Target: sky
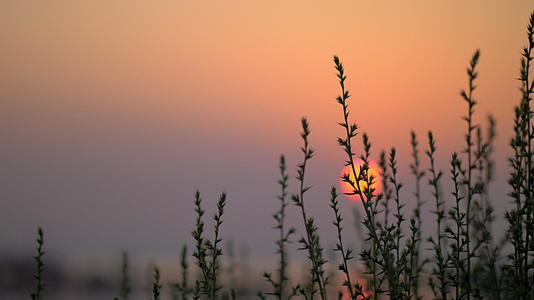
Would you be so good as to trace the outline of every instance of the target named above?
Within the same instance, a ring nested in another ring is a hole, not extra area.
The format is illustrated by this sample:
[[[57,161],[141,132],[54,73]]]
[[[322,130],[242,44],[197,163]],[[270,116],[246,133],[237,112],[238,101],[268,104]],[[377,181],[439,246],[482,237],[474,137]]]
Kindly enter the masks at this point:
[[[340,105],[334,99],[340,93],[331,56],[339,54],[348,75],[351,117],[371,138],[375,160],[382,149],[397,148],[407,212],[413,203],[413,180],[409,173],[410,154],[409,139],[411,129],[418,133],[422,150],[426,149],[426,131],[433,130],[438,143],[438,164],[446,174],[451,152],[463,150],[465,125],[461,118],[467,109],[458,92],[468,86],[465,70],[474,50],[481,49],[475,120],[485,125],[486,115],[491,112],[497,120],[498,137],[496,143],[497,175],[493,193],[498,211],[506,209],[508,143],[512,130],[513,107],[519,102],[519,54],[526,41],[525,27],[534,5],[529,1],[180,1],[0,1],[0,253],[32,252],[37,225],[44,227],[50,256],[77,258],[119,257],[120,250],[127,249],[136,257],[164,258],[176,256],[181,246],[192,242],[194,191],[200,190],[208,216],[214,212],[216,200],[222,191],[229,193],[222,235],[252,257],[271,259],[275,250],[272,214],[278,209],[278,156],[284,153],[287,157],[291,193],[296,192],[296,166],[300,161],[300,117],[307,116],[312,127],[311,146],[318,152],[309,165],[307,180],[313,187],[306,198],[310,214],[317,218],[325,244],[333,244],[332,212],[327,208],[329,187],[337,184],[345,158],[341,148],[336,145],[336,137],[342,134]],[[351,223],[352,210],[361,204],[343,198],[342,212]],[[289,206],[289,224],[302,228],[295,206]],[[361,140],[357,140],[357,151],[361,151]],[[429,219],[430,204],[424,208]],[[348,227],[349,238],[355,231]]]

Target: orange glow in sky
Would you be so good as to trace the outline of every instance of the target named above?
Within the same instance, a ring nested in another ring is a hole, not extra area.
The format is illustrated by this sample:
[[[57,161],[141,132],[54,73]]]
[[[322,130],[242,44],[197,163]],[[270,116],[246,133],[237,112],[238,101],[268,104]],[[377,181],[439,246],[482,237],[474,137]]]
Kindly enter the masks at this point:
[[[247,0],[201,1],[79,1],[65,0],[37,1],[1,0],[0,7],[0,159],[2,163],[0,235],[4,243],[28,250],[36,227],[41,225],[65,239],[55,239],[56,249],[91,253],[96,244],[100,253],[113,253],[119,248],[139,245],[151,258],[164,252],[174,259],[176,249],[160,240],[190,241],[190,232],[165,228],[189,228],[192,223],[191,198],[198,187],[208,199],[216,198],[223,189],[233,196],[225,225],[226,238],[254,243],[258,257],[272,255],[270,231],[271,215],[263,212],[278,210],[278,201],[262,201],[273,198],[278,154],[286,155],[290,177],[300,159],[300,119],[307,116],[312,130],[309,143],[319,153],[310,162],[310,176],[305,179],[317,195],[325,195],[340,175],[345,153],[336,143],[336,136],[343,135],[341,106],[335,101],[341,90],[331,57],[338,55],[345,67],[350,120],[369,136],[374,157],[383,149],[397,148],[400,181],[405,182],[406,213],[416,204],[408,198],[415,191],[410,181],[410,131],[417,133],[423,168],[428,168],[426,132],[431,129],[439,146],[435,164],[447,174],[451,153],[463,151],[465,123],[461,118],[468,110],[458,91],[467,87],[466,67],[475,49],[481,49],[479,76],[477,80],[475,123],[486,131],[486,115],[491,112],[497,121],[495,148],[495,174],[509,174],[508,158],[514,154],[508,144],[513,135],[514,107],[521,97],[518,80],[521,50],[527,43],[525,29],[534,0],[364,1],[253,1]],[[316,200],[313,214],[322,223],[332,217],[328,205]],[[507,197],[507,176],[495,176],[495,199]],[[383,188],[378,169],[373,161],[371,171],[376,177],[377,194]],[[444,196],[449,194],[449,177],[443,176]],[[354,151],[362,154],[362,141],[356,137]],[[334,244],[335,235],[325,235],[325,245]],[[509,201],[498,201],[496,209],[502,211]],[[342,192],[351,192],[347,183],[340,183]],[[82,230],[96,239],[79,237]]]
[[[373,291],[369,288],[368,283],[368,279],[365,278],[362,273],[356,272],[351,275],[353,282],[353,283],[357,283],[361,285],[363,289],[364,298],[365,297],[370,297],[373,295]],[[349,300],[351,299],[350,294],[349,294],[347,289],[345,288],[342,299],[345,300]],[[360,296],[358,299],[365,299]]]
[[[353,189],[350,183],[344,182],[342,178],[345,174],[349,174],[351,180],[356,180],[353,171],[352,173],[352,168],[350,165],[344,167],[340,175],[340,185],[343,192],[348,197],[355,200],[360,200],[360,195],[347,195],[347,193],[353,193]],[[381,171],[378,165],[374,160],[369,160],[369,176],[374,176],[374,183],[372,186],[375,190],[373,194],[376,195],[380,193],[382,188],[382,182]],[[354,161],[356,169],[356,172],[358,172],[360,167],[363,165],[363,161],[361,159],[357,159]],[[360,180],[359,184],[363,191],[367,188],[367,184],[364,180]]]

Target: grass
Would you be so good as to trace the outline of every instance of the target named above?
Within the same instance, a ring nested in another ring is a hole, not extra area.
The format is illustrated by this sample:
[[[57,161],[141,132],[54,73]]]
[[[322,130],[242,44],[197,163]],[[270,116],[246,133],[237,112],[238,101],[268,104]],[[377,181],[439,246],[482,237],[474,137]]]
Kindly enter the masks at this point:
[[[429,277],[429,285],[431,288],[435,299],[447,299],[448,280],[447,271],[447,258],[443,250],[443,244],[445,239],[443,225],[445,217],[444,203],[441,198],[440,183],[442,172],[436,169],[435,160],[435,154],[437,150],[436,142],[431,131],[428,131],[428,145],[429,149],[426,151],[430,164],[429,172],[430,176],[428,183],[432,188],[432,193],[435,203],[435,210],[431,212],[436,216],[436,232],[434,236],[429,237],[428,241],[432,245],[433,255],[432,277]]]
[[[44,232],[40,226],[38,229],[38,235],[36,240],[37,242],[37,254],[34,258],[37,268],[36,274],[35,272],[34,277],[36,279],[37,283],[35,290],[31,295],[32,300],[38,300],[42,298],[42,293],[44,288],[43,277],[44,265],[43,258],[45,253],[43,249],[44,243]]]
[[[127,300],[129,299],[129,296],[131,292],[131,281],[129,273],[129,259],[128,255],[126,251],[123,251],[122,254],[121,276],[120,293],[120,299]]]
[[[503,215],[508,223],[504,240],[496,241],[491,227],[496,217],[489,188],[493,178],[494,167],[493,152],[495,137],[495,121],[490,115],[485,136],[482,125],[475,123],[475,109],[478,103],[475,97],[480,51],[476,49],[467,67],[467,89],[460,92],[461,99],[466,103],[465,128],[465,147],[458,152],[452,153],[448,172],[452,185],[447,192],[442,187],[443,172],[437,169],[437,142],[432,132],[428,131],[427,169],[422,167],[417,136],[412,130],[410,137],[412,160],[410,171],[415,181],[414,193],[415,207],[410,216],[405,207],[406,199],[401,198],[401,184],[396,148],[381,152],[379,164],[382,170],[383,190],[378,194],[374,187],[376,179],[370,172],[371,143],[368,134],[360,134],[359,127],[350,120],[349,105],[352,100],[346,85],[347,74],[339,57],[334,56],[333,61],[341,93],[336,99],[342,111],[341,123],[342,135],[336,139],[346,156],[345,164],[355,176],[343,174],[340,179],[352,188],[346,195],[359,197],[363,212],[361,219],[364,236],[359,257],[354,255],[344,238],[343,218],[339,205],[339,196],[335,187],[330,189],[330,206],[332,210],[336,241],[335,248],[338,274],[326,273],[329,263],[324,257],[316,220],[307,212],[306,197],[310,189],[306,182],[307,166],[315,154],[310,145],[311,128],[307,119],[301,119],[302,161],[297,166],[297,192],[290,197],[302,220],[300,248],[306,255],[308,262],[307,278],[299,284],[289,273],[288,245],[298,229],[288,228],[286,217],[289,206],[289,177],[284,156],[279,159],[279,210],[273,214],[278,237],[275,246],[278,262],[274,273],[264,272],[269,291],[256,293],[261,299],[274,298],[281,300],[295,297],[324,300],[335,297],[354,300],[369,299],[421,299],[425,294],[423,290],[430,289],[434,299],[534,299],[534,171],[532,141],[534,137],[531,103],[534,86],[530,72],[534,48],[534,11],[527,26],[527,46],[523,49],[520,70],[521,99],[515,110],[514,135],[509,143],[515,155],[509,159],[511,170],[509,182],[513,207]],[[194,199],[196,219],[192,236],[195,243],[192,255],[196,268],[190,271],[186,245],[181,252],[181,279],[171,285],[173,299],[235,299],[240,296],[233,287],[224,286],[221,263],[223,252],[221,231],[227,194],[222,193],[217,203],[217,210],[214,216],[213,239],[206,237],[202,200],[197,190]],[[38,284],[30,297],[41,300],[44,287],[44,234],[40,227],[38,233],[35,278]],[[120,299],[128,299],[131,291],[128,256],[125,251],[122,256]],[[422,208],[428,197],[422,193],[422,183],[425,176],[431,192],[433,224],[422,224]],[[160,299],[162,287],[159,268],[154,268],[151,299]],[[430,228],[430,235],[423,238],[422,227]],[[422,240],[428,240],[431,249],[424,251]],[[340,285],[334,285],[336,276],[341,276]],[[426,286],[420,278],[424,276],[428,278]],[[357,154],[358,145],[362,147],[361,154]],[[361,166],[355,162],[361,158]]]
[[[302,246],[301,250],[306,250],[308,259],[311,264],[310,272],[311,276],[310,281],[307,285],[303,285],[298,289],[300,294],[306,299],[314,299],[314,296],[317,292],[322,300],[327,299],[326,286],[329,278],[325,278],[325,274],[323,266],[327,261],[323,257],[323,249],[320,244],[318,232],[318,228],[313,217],[308,217],[306,212],[304,195],[311,188],[305,185],[305,181],[306,167],[308,162],[313,156],[314,152],[309,145],[309,136],[311,132],[307,118],[302,118],[301,122],[302,128],[301,136],[303,143],[301,149],[303,156],[303,161],[298,165],[296,177],[299,183],[299,192],[291,196],[294,203],[300,210],[305,230],[305,234],[299,241]]]
[[[421,245],[421,238],[422,240],[421,231],[422,222],[421,215],[421,211],[424,201],[421,196],[421,181],[425,175],[425,171],[421,169],[420,162],[417,136],[415,132],[411,131],[410,135],[411,139],[412,153],[413,162],[410,166],[410,170],[415,180],[415,190],[414,195],[416,202],[416,206],[413,212],[414,224],[411,224],[411,230],[413,231],[417,230],[416,236],[411,239],[416,242],[413,245],[412,254],[411,269],[414,274],[419,274],[422,272],[423,266],[420,261]],[[418,299],[419,293],[419,276],[411,280],[412,284],[413,296]],[[387,191],[383,192],[387,194]]]
[[[171,284],[172,294],[172,299],[176,300],[183,299],[181,300],[189,299],[189,295],[191,294],[192,290],[189,284],[189,264],[187,258],[188,258],[187,251],[187,246],[183,245],[180,257],[181,275],[181,281],[175,282]]]
[[[378,212],[377,201],[372,201],[375,197],[373,188],[374,178],[368,175],[369,167],[369,161],[371,145],[368,140],[367,135],[364,134],[365,154],[361,156],[363,163],[362,167],[358,166],[358,172],[354,160],[353,140],[358,134],[358,125],[349,123],[349,119],[348,100],[350,96],[349,92],[345,89],[345,84],[346,76],[343,65],[338,57],[334,55],[334,63],[341,90],[341,94],[336,98],[337,102],[342,106],[343,120],[339,125],[344,128],[345,133],[345,137],[338,137],[338,143],[343,149],[347,157],[345,165],[350,167],[355,178],[353,181],[348,174],[343,174],[341,180],[349,184],[352,188],[352,192],[347,193],[348,196],[356,195],[360,197],[365,212],[363,220],[364,227],[367,229],[367,239],[371,241],[371,248],[362,250],[361,257],[369,271],[371,279],[374,298],[375,300],[381,292],[378,266],[384,265],[384,260],[380,259],[379,252],[383,253],[382,245],[379,243],[378,226],[376,219]],[[365,183],[366,188],[362,188],[363,183]]]
[[[274,291],[266,294],[275,296],[278,299],[290,299],[297,294],[298,287],[292,289],[290,294],[286,295],[288,283],[289,281],[287,267],[288,269],[287,245],[290,241],[290,237],[295,233],[295,229],[293,228],[286,229],[285,221],[286,215],[286,210],[288,205],[287,200],[288,194],[287,190],[289,177],[286,172],[287,168],[285,161],[285,157],[282,154],[279,161],[280,179],[277,181],[281,188],[281,194],[277,197],[280,201],[280,210],[273,214],[273,217],[276,222],[275,227],[273,227],[279,231],[279,238],[276,242],[278,248],[276,252],[279,256],[279,265],[277,271],[277,280],[271,273],[265,272],[264,275],[265,279],[272,285],[273,290]],[[265,299],[264,293],[259,292],[259,297]]]
[[[521,98],[520,103],[515,110],[514,130],[515,134],[510,143],[515,155],[510,160],[512,171],[510,179],[512,190],[511,196],[515,207],[507,212],[505,216],[509,224],[507,234],[514,251],[507,256],[507,262],[504,267],[505,277],[508,293],[518,299],[526,299],[534,297],[533,270],[534,266],[533,257],[534,248],[532,244],[534,233],[534,205],[532,197],[533,193],[532,144],[532,115],[530,104],[534,90],[534,84],[531,79],[530,72],[532,57],[532,51],[534,47],[534,12],[530,17],[527,29],[528,45],[523,49],[519,79],[521,83]]]
[[[219,260],[222,255],[222,249],[220,245],[222,241],[220,237],[220,231],[223,220],[224,208],[226,204],[226,194],[222,193],[217,203],[217,211],[213,218],[215,222],[214,229],[214,238],[212,242],[204,237],[204,227],[203,216],[205,212],[202,208],[202,201],[199,190],[195,194],[195,211],[197,214],[196,225],[195,229],[192,233],[193,238],[196,242],[196,251],[192,254],[196,260],[196,264],[201,273],[201,278],[196,280],[193,293],[194,299],[199,299],[203,294],[209,299],[217,299],[217,294],[221,287],[218,283],[218,278],[220,267],[220,262]]]
[[[471,298],[472,293],[471,280],[471,262],[474,255],[471,249],[471,237],[470,233],[472,216],[471,213],[472,202],[476,194],[480,193],[480,188],[475,182],[473,174],[477,164],[473,154],[473,147],[474,143],[473,138],[473,132],[477,126],[473,122],[474,108],[477,103],[474,97],[474,92],[476,88],[475,81],[477,79],[478,75],[476,68],[479,60],[480,54],[478,49],[473,55],[469,66],[467,70],[469,84],[467,92],[462,90],[460,94],[467,104],[468,110],[467,115],[463,118],[466,122],[467,128],[465,138],[466,142],[466,146],[463,151],[467,160],[467,165],[460,170],[463,177],[465,187],[467,192],[466,197],[466,220],[464,237],[466,242],[466,273],[463,279],[465,281],[466,295],[467,300]]]
[[[462,210],[462,207],[464,198],[461,194],[460,168],[461,162],[456,153],[453,153],[450,162],[450,176],[453,183],[453,189],[452,193],[454,200],[453,206],[449,211],[449,217],[453,225],[446,228],[447,237],[451,242],[448,256],[450,267],[450,283],[454,289],[454,299],[459,299],[463,298],[465,294],[462,293],[463,280],[462,273],[465,269],[464,262],[462,255],[465,251],[465,241],[462,237],[464,233],[463,229],[465,226],[465,214]]]
[[[152,292],[153,296],[152,300],[159,300],[160,298],[161,291],[162,287],[160,280],[160,271],[158,267],[155,267],[154,270],[153,281],[152,288]]]
[[[362,285],[358,283],[354,283],[351,279],[351,274],[349,268],[349,262],[354,258],[352,254],[352,250],[346,248],[343,243],[342,233],[343,229],[342,223],[343,219],[340,214],[338,196],[336,188],[332,187],[330,192],[331,198],[331,202],[330,206],[334,213],[334,221],[333,223],[336,229],[337,233],[337,239],[336,246],[333,250],[340,252],[342,262],[338,265],[338,269],[344,274],[345,278],[342,284],[348,292],[350,299],[355,300],[365,296]]]

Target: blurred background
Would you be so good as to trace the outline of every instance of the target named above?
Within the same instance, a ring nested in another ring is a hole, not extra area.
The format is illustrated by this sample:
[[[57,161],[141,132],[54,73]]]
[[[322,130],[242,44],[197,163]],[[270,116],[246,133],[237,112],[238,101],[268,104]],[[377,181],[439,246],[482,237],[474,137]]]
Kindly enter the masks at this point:
[[[307,116],[313,130],[309,141],[317,153],[308,166],[307,180],[313,187],[305,199],[308,210],[317,219],[324,248],[333,249],[335,235],[329,203],[329,186],[337,186],[345,157],[335,138],[342,134],[340,105],[334,99],[340,93],[331,56],[340,55],[348,74],[351,117],[371,138],[375,161],[381,149],[397,148],[407,216],[413,208],[413,178],[410,174],[410,129],[419,135],[424,169],[427,130],[433,130],[438,144],[438,166],[444,170],[444,195],[449,196],[448,162],[452,152],[463,150],[465,125],[461,118],[467,109],[458,92],[467,86],[465,70],[474,50],[481,48],[477,97],[476,120],[485,126],[489,112],[497,119],[496,171],[491,193],[500,221],[507,206],[509,141],[512,131],[513,109],[520,99],[518,76],[520,52],[525,43],[525,26],[534,7],[531,1],[374,1],[128,1],[1,1],[0,7],[0,299],[27,298],[33,284],[35,241],[38,225],[45,229],[47,293],[57,299],[110,298],[117,293],[121,250],[130,253],[132,272],[140,296],[147,284],[152,264],[162,267],[164,281],[177,279],[181,246],[192,245],[194,191],[200,190],[209,217],[222,190],[229,193],[222,231],[226,253],[233,251],[241,271],[258,275],[238,280],[246,286],[257,286],[264,270],[273,270],[276,234],[272,215],[278,208],[278,156],[286,154],[292,194],[296,189],[296,166],[300,161],[300,117]],[[361,204],[344,197],[341,202],[349,244],[357,249],[359,241],[352,210],[361,208]],[[295,273],[305,258],[296,241],[303,228],[295,206],[288,207],[288,223],[298,229],[290,256]],[[424,220],[432,218],[427,203]],[[425,186],[424,197],[430,201],[431,195]]]

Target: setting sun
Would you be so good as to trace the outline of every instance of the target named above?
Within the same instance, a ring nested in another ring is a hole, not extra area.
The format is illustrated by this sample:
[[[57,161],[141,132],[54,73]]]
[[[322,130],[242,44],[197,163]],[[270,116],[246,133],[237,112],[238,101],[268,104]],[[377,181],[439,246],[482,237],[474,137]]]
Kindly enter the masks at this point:
[[[355,283],[359,284],[362,287],[363,297],[360,295],[356,298],[359,299],[364,299],[364,297],[371,297],[373,294],[372,290],[369,286],[369,278],[366,278],[363,274],[359,272],[355,272],[350,276],[354,279]],[[347,288],[345,287],[342,298],[344,300],[351,300],[351,297],[349,292]]]
[[[342,170],[340,176],[340,185],[343,192],[347,197],[356,200],[360,200],[360,195],[346,195],[353,193],[353,189],[350,183],[343,181],[342,177],[346,174],[349,174],[351,180],[356,180],[353,172],[351,166],[345,166]],[[382,182],[381,171],[377,163],[373,160],[369,160],[369,176],[374,176],[374,182],[372,186],[375,190],[373,194],[377,195],[381,192],[382,186]],[[363,165],[363,161],[360,159],[355,159],[354,164],[355,162],[356,172],[358,172],[360,167]],[[360,180],[359,183],[360,186],[364,191],[367,186],[367,184],[364,180]]]

